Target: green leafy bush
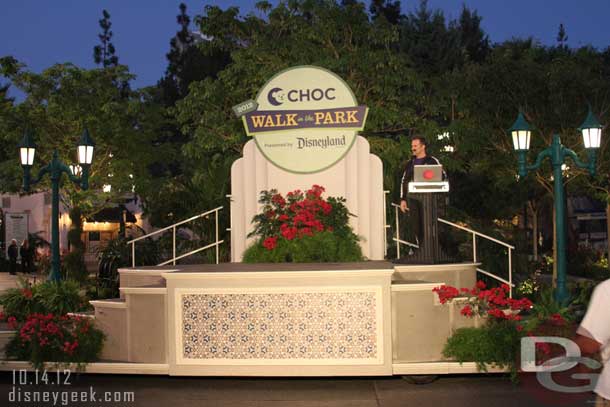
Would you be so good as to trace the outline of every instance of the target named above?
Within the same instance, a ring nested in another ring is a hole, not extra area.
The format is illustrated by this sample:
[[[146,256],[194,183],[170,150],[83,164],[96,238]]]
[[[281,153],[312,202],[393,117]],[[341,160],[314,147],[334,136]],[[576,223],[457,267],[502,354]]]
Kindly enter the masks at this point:
[[[519,355],[521,337],[525,334],[517,329],[514,321],[505,320],[491,323],[479,328],[458,328],[447,341],[443,350],[444,357],[460,362],[476,362],[478,370],[487,371],[488,365],[495,365],[501,368],[508,368],[511,374],[511,378],[516,379],[517,369],[516,363]]]
[[[80,288],[78,283],[70,280],[57,282],[48,281],[32,286],[31,286],[24,280],[20,280],[21,287],[10,289],[0,296],[0,304],[3,308],[3,313],[7,316],[15,317],[17,321],[22,322],[26,320],[28,315],[36,313],[45,314],[49,313],[63,315],[70,312],[77,312],[87,308],[86,300],[80,293]]]
[[[580,245],[569,251],[567,258],[568,261],[567,268],[568,273],[572,275],[599,280],[603,280],[609,278],[610,276],[607,265],[607,259],[605,259],[604,255],[591,247]]]
[[[310,236],[304,236],[299,239],[292,240],[280,239],[273,250],[269,250],[259,243],[253,245],[248,248],[244,254],[243,261],[249,263],[305,262],[353,262],[362,260],[362,256],[360,248],[356,240],[350,240],[336,235],[331,232],[323,232]]]
[[[554,287],[545,287],[539,290],[539,294],[534,303],[532,310],[530,312],[533,317],[529,319],[530,325],[534,324],[534,326],[526,326],[529,331],[542,321],[546,321],[552,317],[558,315],[562,318],[568,321],[571,321],[572,317],[570,308],[561,304],[554,299]]]
[[[323,187],[315,185],[304,193],[299,190],[289,192],[285,198],[275,190],[262,191],[259,203],[263,204],[263,212],[253,217],[254,231],[248,236],[258,236],[257,241],[245,251],[243,261],[247,263],[274,262],[350,262],[363,260],[361,249],[358,243],[359,238],[353,232],[349,224],[349,215],[344,198],[330,197],[326,199],[322,198]]]

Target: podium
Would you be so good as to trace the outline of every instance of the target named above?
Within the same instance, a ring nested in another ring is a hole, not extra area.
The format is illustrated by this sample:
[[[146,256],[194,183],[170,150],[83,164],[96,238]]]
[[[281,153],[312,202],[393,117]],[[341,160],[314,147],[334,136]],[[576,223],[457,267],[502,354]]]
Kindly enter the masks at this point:
[[[405,258],[400,261],[401,263],[416,264],[435,264],[444,263],[450,260],[442,250],[439,244],[438,223],[439,200],[449,191],[449,183],[446,181],[438,182],[409,182],[409,198],[418,201],[421,208],[419,215],[421,218],[420,224],[422,229],[421,234],[422,239],[419,242],[419,247],[414,254]]]

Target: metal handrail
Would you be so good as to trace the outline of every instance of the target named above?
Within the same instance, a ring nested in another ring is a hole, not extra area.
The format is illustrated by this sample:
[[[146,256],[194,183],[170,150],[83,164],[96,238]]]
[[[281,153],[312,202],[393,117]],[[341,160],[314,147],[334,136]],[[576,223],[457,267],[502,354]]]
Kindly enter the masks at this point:
[[[438,221],[450,225],[454,227],[477,235],[504,246],[508,248],[515,249],[515,247],[507,243],[494,238],[479,232],[473,230],[468,228],[451,222],[441,218],[438,218]]]
[[[183,258],[202,251],[212,247],[216,247],[216,264],[219,264],[219,245],[225,241],[223,240],[219,240],[219,212],[224,206],[220,206],[213,209],[184,220],[131,240],[126,243],[131,244],[132,258],[132,267],[135,267],[136,262],[135,249],[135,243],[140,240],[159,234],[171,229],[173,233],[173,240],[172,258],[157,265],[158,266],[166,265],[170,263],[175,265],[176,261]],[[200,218],[208,216],[213,213],[215,214],[215,242],[201,248],[196,249],[190,252],[177,256],[176,253],[176,228],[179,226]]]
[[[129,244],[160,233],[178,226],[191,221],[218,211],[224,207],[220,206],[216,208],[203,213],[192,217],[155,231],[131,240],[127,242]]]
[[[395,209],[395,217],[396,235],[392,240],[396,242],[397,254],[397,258],[400,258],[400,244],[403,244],[411,247],[418,248],[419,248],[419,245],[415,243],[410,242],[400,239],[400,235],[399,231],[400,229],[399,224],[399,220],[398,211],[400,207],[401,206],[394,203],[390,203]],[[390,225],[386,225],[387,228]]]
[[[473,256],[473,262],[477,263],[477,243],[476,239],[478,235],[483,238],[505,247],[508,249],[508,280],[502,278],[480,268],[476,268],[477,271],[492,278],[496,279],[496,280],[509,285],[509,297],[512,298],[512,290],[514,286],[512,282],[512,252],[515,248],[515,246],[509,244],[474,230],[454,223],[438,217],[438,221],[446,224],[461,230],[463,230],[472,234]]]
[[[514,286],[512,282],[512,253],[516,246],[514,246],[484,234],[438,217],[438,221],[449,225],[458,229],[463,230],[472,234],[473,248],[473,262],[477,264],[477,244],[476,240],[477,236],[501,245],[508,249],[508,280],[504,279],[478,267],[477,266],[476,271],[509,285],[509,297],[512,298],[512,290]],[[413,247],[419,248],[419,246],[417,245],[400,239],[399,228],[399,219],[398,212],[400,205],[393,203],[390,204],[395,208],[396,237],[392,239],[397,243],[397,258],[400,258],[400,244],[404,244]],[[387,229],[390,225],[385,225]]]

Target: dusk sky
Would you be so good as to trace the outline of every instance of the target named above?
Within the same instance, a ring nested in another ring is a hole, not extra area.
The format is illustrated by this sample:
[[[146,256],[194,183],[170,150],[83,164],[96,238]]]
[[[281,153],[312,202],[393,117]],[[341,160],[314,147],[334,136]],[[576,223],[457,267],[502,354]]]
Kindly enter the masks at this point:
[[[3,2],[0,20],[0,56],[12,55],[37,73],[55,63],[71,62],[83,68],[94,68],[93,47],[98,44],[99,20],[104,8],[110,12],[114,36],[113,40],[120,63],[126,64],[137,77],[134,83],[135,88],[155,84],[163,74],[167,64],[165,56],[169,49],[169,41],[177,30],[176,18],[180,1],[160,0],[62,0],[48,1],[21,0]],[[482,26],[493,42],[500,42],[513,37],[525,37],[532,36],[543,44],[554,44],[559,24],[565,24],[571,48],[590,45],[603,50],[610,45],[610,25],[607,21],[610,14],[610,0],[429,0],[429,8],[441,8],[449,19],[458,17],[463,3],[483,17]],[[254,1],[236,0],[209,1],[186,0],[190,17],[200,14],[206,4],[215,4],[223,8],[234,5],[239,7],[243,16],[253,10]],[[402,1],[403,12],[413,11],[418,5],[419,0]]]

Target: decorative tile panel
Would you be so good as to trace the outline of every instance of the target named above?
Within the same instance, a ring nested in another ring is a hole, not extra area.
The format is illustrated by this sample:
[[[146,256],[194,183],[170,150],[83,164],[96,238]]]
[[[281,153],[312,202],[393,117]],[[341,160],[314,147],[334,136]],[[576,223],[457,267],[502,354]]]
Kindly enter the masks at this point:
[[[368,291],[337,292],[333,291],[315,292],[261,293],[180,293],[177,297],[181,319],[180,334],[182,342],[178,349],[185,361],[217,359],[246,360],[264,359],[269,360],[361,360],[379,359],[378,341],[382,341],[377,319],[380,311],[379,292],[374,290]]]

